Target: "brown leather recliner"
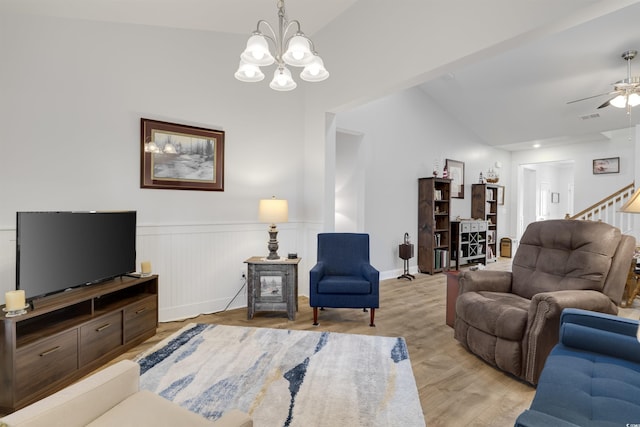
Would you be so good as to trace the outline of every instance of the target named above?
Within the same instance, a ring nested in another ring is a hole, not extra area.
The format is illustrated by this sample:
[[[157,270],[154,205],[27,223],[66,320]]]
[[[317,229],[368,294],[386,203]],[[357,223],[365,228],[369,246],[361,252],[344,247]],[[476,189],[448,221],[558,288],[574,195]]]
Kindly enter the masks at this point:
[[[482,270],[461,272],[459,276],[459,295],[456,301],[456,317],[453,336],[467,349],[492,365],[535,385],[551,348],[558,342],[559,319],[563,308],[573,307],[617,315],[617,307],[621,300],[635,245],[635,238],[621,233],[619,229],[606,223],[575,220],[548,220],[530,224],[523,235],[513,260],[511,272]]]

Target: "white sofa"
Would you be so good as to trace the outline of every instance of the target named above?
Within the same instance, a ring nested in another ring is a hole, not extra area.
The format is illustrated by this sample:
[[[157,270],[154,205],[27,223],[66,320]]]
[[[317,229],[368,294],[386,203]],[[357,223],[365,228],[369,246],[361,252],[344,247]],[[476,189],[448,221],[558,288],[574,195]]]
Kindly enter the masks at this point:
[[[237,410],[229,411],[216,421],[210,421],[151,392],[139,389],[139,364],[128,360],[124,360],[108,367],[58,392],[0,419],[0,427],[81,427],[88,426],[97,427],[114,426],[123,427],[166,426],[253,427],[251,416]]]

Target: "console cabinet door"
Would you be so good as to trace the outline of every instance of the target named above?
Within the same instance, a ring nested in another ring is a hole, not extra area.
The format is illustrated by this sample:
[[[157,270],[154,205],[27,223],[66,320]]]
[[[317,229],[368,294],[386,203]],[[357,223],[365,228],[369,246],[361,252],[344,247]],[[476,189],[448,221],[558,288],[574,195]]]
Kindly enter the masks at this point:
[[[98,318],[84,325],[80,329],[80,365],[81,367],[100,358],[106,354],[122,345],[122,315],[120,311]]]
[[[20,401],[24,398],[36,394],[49,387],[53,383],[64,378],[78,369],[78,339],[77,329],[74,329],[39,341],[33,344],[19,348],[16,352],[16,378],[15,385],[16,401]]]
[[[157,295],[152,295],[139,302],[132,304],[124,309],[124,340],[125,344],[138,337],[147,333],[154,334],[157,327]]]

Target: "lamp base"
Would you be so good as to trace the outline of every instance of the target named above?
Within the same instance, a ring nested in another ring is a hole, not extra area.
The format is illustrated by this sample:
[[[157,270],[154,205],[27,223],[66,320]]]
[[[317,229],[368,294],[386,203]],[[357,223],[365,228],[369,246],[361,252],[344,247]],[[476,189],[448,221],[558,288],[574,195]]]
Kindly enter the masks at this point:
[[[279,246],[277,238],[278,231],[274,223],[269,227],[269,233],[270,239],[268,243],[269,255],[265,258],[268,260],[274,260],[281,259],[277,253]]]

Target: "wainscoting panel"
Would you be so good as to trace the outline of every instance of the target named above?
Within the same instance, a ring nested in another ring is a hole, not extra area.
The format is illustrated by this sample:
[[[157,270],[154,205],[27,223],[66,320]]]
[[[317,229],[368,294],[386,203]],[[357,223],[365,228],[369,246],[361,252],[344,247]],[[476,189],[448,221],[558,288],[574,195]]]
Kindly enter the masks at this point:
[[[137,254],[138,262],[150,260],[154,274],[159,274],[159,315],[161,322],[192,317],[202,313],[218,312],[230,308],[247,306],[246,284],[241,275],[247,272],[247,267],[244,261],[252,256],[267,255],[268,225],[262,224],[213,224],[215,225],[151,226],[141,226],[138,230]],[[298,223],[286,223],[278,226],[279,256],[286,256],[289,251],[296,251],[303,256],[298,249],[299,238]],[[302,264],[300,270],[300,285],[308,272]]]

